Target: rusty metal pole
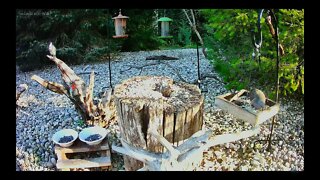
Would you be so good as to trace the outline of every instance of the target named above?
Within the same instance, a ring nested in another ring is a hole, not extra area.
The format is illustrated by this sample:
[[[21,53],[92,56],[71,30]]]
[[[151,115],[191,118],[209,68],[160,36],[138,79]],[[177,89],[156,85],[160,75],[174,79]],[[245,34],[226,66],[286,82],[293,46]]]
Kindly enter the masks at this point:
[[[197,61],[198,75],[198,79],[197,84],[198,82],[198,87],[200,88],[201,77],[200,70],[200,62],[199,53],[198,42],[196,43],[197,45]]]
[[[272,16],[272,19],[274,19],[274,23],[276,31],[275,33],[276,37],[276,54],[277,52],[276,59],[277,57],[276,64],[276,103],[278,103],[279,99],[279,71],[280,61],[279,50],[280,46],[279,39],[279,32],[278,17],[276,17],[275,12],[274,12],[270,9],[268,12],[268,14]],[[284,138],[280,137],[277,139],[272,138],[273,133],[276,119],[277,119],[278,115],[276,115],[272,117],[271,127],[269,136],[264,140],[258,140],[254,142],[254,150],[255,148],[255,144],[258,142],[265,142],[267,146],[266,149],[267,151],[271,152],[272,150],[272,142],[283,140],[281,141],[286,142],[286,141]],[[283,145],[282,143],[281,147]]]
[[[276,99],[276,103],[278,103],[279,99],[279,67],[280,63],[279,56],[279,46],[280,48],[279,41],[279,37],[278,18],[274,13],[275,12],[271,12],[271,14],[273,14],[273,18],[275,19],[276,35],[276,41],[277,47],[276,52],[277,56],[276,67]],[[270,131],[270,135],[268,140],[268,144],[267,151],[271,151],[272,136],[274,127],[274,124],[277,117],[277,115],[275,115],[272,120],[271,129]]]
[[[108,59],[109,75],[109,82],[111,89],[113,89],[112,84],[111,69],[110,50],[109,35],[109,17],[107,17],[107,37],[108,53]],[[109,12],[109,8],[108,11],[108,15],[110,14]]]

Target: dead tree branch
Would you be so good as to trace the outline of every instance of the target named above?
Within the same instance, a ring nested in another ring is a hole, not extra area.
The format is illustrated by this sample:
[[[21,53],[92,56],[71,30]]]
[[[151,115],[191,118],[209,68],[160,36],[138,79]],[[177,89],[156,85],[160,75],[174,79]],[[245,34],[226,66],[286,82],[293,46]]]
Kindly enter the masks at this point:
[[[197,30],[195,18],[193,11],[193,9],[190,9],[191,16],[193,21],[192,22],[186,10],[184,8],[183,11],[186,16],[190,26],[196,34],[199,40],[202,47],[202,51],[205,57],[207,58],[207,54],[205,49],[204,42],[198,30]]]
[[[192,170],[193,166],[193,159],[196,157],[202,157],[202,153],[207,149],[215,145],[227,143],[235,141],[252,136],[260,132],[260,127],[254,127],[253,129],[237,133],[212,136],[213,131],[210,130],[206,132],[202,130],[194,134],[182,144],[175,148],[165,138],[158,134],[158,133],[154,128],[150,128],[151,135],[155,137],[168,151],[160,154],[147,151],[143,149],[139,149],[134,147],[127,143],[122,139],[121,140],[123,147],[118,147],[114,145],[112,147],[113,150],[119,153],[125,154],[145,163],[145,167],[138,170],[158,171],[169,170]]]
[[[91,73],[89,86],[86,88],[84,81],[80,77],[76,75],[74,71],[61,60],[56,57],[56,48],[50,42],[49,49],[51,55],[46,56],[55,63],[61,72],[63,84],[47,81],[36,75],[33,75],[30,79],[34,80],[44,87],[56,93],[66,95],[74,104],[77,110],[83,119],[85,121],[89,124],[94,125],[98,125],[104,127],[108,126],[115,117],[116,112],[114,104],[111,97],[111,93],[104,93],[104,98],[100,99],[98,104],[96,106],[93,102],[93,98],[94,76],[95,74],[93,70]]]
[[[133,68],[138,69],[140,70],[139,76],[140,75],[143,69],[143,68],[156,65],[163,64],[164,64],[172,69],[176,74],[180,80],[187,83],[187,81],[180,75],[179,71],[168,63],[166,62],[156,62],[158,63],[153,63],[147,64],[140,66],[138,66],[130,65],[128,69],[120,71],[120,73],[122,73],[129,70]]]
[[[16,100],[17,102],[23,92],[25,92],[28,88],[27,84],[20,84],[16,91]]]

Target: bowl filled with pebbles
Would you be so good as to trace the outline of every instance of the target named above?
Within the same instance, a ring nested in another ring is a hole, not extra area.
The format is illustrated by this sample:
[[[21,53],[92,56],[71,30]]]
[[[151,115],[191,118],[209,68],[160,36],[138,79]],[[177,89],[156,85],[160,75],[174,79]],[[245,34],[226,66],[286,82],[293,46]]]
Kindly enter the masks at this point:
[[[56,144],[60,145],[62,147],[67,147],[71,146],[78,137],[78,132],[72,129],[63,129],[61,130],[56,132],[52,137],[53,142]]]
[[[95,127],[89,127],[82,130],[79,134],[79,139],[83,142],[87,143],[89,145],[97,145],[101,143],[104,138],[105,138],[108,133],[108,131],[104,128],[97,126],[93,126]]]

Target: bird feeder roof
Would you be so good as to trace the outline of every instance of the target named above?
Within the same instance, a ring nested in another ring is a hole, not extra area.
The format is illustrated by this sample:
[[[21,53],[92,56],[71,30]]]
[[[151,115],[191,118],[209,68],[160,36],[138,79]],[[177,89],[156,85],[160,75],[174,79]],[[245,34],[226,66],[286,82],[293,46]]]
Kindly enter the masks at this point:
[[[118,16],[111,18],[114,19],[123,19],[130,18],[128,16],[124,16],[120,13]]]
[[[173,21],[171,18],[165,17],[161,17],[161,18],[157,20],[159,21],[167,21],[165,22]]]

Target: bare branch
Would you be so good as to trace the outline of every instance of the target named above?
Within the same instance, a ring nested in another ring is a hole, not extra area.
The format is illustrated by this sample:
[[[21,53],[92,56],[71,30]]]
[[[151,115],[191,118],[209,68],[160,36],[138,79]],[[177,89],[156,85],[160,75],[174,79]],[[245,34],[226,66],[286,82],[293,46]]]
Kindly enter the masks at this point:
[[[260,127],[258,126],[246,131],[230,134],[228,134],[218,135],[210,138],[208,142],[203,148],[205,149],[215,145],[227,143],[239,140],[245,138],[247,138],[256,134],[259,133],[260,129]]]
[[[193,25],[185,9],[183,9],[183,11],[185,14],[188,20],[190,26],[192,27]]]
[[[140,66],[129,66],[129,68],[125,70],[120,71],[120,73],[122,73],[131,69],[132,68],[140,69],[140,71],[139,76],[141,73],[143,68],[149,66],[157,65],[162,64],[164,64],[170,67],[176,74],[181,81],[186,82],[188,82],[180,75],[179,71],[168,63],[166,62],[161,62],[157,63],[153,63],[147,64]]]
[[[162,156],[158,154],[149,152],[149,151],[143,149],[139,149],[128,144],[125,140],[121,138],[122,139],[120,139],[123,147],[126,151],[126,152],[122,154],[128,153],[126,155],[130,156],[136,159],[145,163],[149,163],[158,160],[156,159],[161,159]],[[118,151],[113,148],[113,150]],[[113,145],[112,147],[114,147]]]
[[[209,141],[208,140],[212,134],[212,130],[205,131],[201,130],[194,134],[184,142],[184,143],[177,147],[177,151],[178,150],[181,152],[179,153],[183,153],[187,151],[196,147],[199,147],[204,144],[202,143],[207,141]]]
[[[178,76],[180,80],[186,83],[188,82],[180,75],[179,71],[168,63],[164,62],[161,63],[165,64],[175,71],[176,75]]]
[[[191,14],[193,21],[193,25],[196,26],[195,15],[194,17],[193,9],[190,9]]]
[[[34,75],[30,78],[33,80],[34,80],[39,83],[39,84],[52,91],[59,94],[64,94],[68,96],[68,93],[64,86],[60,84],[53,82],[48,81],[43,79],[40,77],[36,75]]]
[[[91,114],[95,112],[96,108],[96,107],[93,103],[93,95],[94,79],[94,72],[93,70],[90,76],[90,82],[86,92],[86,96],[85,101],[87,108],[89,114]]]
[[[70,86],[75,86],[75,88],[71,90],[73,90],[73,92],[80,95],[79,98],[82,103],[84,103],[84,99],[85,95],[84,94],[85,88],[85,84],[83,80],[75,74],[73,70],[61,60],[53,56],[47,55],[48,58],[55,62],[61,72],[63,80]]]
[[[108,107],[111,100],[112,94],[112,90],[111,88],[107,90],[102,94],[101,100],[101,104],[103,108],[107,108]]]
[[[145,166],[141,168],[136,171],[148,171],[149,170],[147,166]]]
[[[191,13],[193,17],[192,17],[194,21],[194,23],[191,22],[190,18],[185,9],[183,9],[183,11],[185,14],[188,20],[189,24],[196,34],[199,40],[202,47],[202,51],[205,57],[207,58],[207,54],[205,49],[203,40],[201,36],[196,27],[196,24],[193,12],[192,11],[191,9]]]
[[[28,89],[28,88],[27,84],[20,84],[16,92],[16,102],[20,97],[20,95]]]
[[[169,142],[154,129],[156,128],[149,128],[149,133],[157,139],[170,153],[171,155],[171,157],[178,157],[180,153],[178,150],[174,149],[174,148],[170,142]]]

